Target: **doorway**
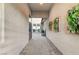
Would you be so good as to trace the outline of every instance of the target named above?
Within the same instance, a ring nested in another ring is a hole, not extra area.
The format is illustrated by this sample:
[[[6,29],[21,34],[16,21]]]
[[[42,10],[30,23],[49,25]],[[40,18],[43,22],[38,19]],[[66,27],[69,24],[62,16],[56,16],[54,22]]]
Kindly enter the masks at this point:
[[[31,18],[30,16],[29,21],[29,40],[32,39],[32,38],[34,34],[37,35],[41,35],[41,22],[42,18]]]

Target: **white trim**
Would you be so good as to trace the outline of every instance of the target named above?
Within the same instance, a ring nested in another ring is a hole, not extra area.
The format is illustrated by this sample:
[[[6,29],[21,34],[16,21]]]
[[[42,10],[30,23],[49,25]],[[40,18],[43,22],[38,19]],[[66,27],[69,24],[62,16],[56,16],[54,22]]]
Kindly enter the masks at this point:
[[[4,21],[5,23],[4,16],[4,3],[2,3],[2,36],[1,43],[4,43],[5,42],[4,35],[4,30],[5,26],[3,25],[5,25]]]

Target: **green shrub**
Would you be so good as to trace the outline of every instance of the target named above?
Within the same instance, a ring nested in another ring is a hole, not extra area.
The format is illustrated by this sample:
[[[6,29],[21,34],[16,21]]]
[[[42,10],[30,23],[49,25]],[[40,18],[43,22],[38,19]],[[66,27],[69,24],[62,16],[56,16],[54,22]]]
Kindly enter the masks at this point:
[[[72,32],[79,33],[79,5],[78,5],[74,7],[70,10],[68,10],[68,14],[67,19],[69,31]]]

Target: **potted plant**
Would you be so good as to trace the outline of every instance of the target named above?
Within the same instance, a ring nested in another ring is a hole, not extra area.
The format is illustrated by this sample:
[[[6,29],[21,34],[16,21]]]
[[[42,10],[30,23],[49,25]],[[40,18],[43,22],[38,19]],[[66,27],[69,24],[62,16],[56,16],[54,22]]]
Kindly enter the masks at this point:
[[[55,32],[59,32],[59,18],[57,16],[54,20],[54,30]]]
[[[49,23],[49,28],[52,32],[52,27],[53,23],[51,20]]]

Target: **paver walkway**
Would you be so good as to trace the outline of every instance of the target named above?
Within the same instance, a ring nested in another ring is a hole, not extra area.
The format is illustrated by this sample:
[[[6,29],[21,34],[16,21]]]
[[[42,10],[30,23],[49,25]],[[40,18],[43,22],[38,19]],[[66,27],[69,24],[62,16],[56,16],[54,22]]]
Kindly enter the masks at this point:
[[[30,41],[23,50],[20,54],[23,55],[58,55],[63,54],[59,51],[58,50],[53,44],[49,44],[52,42],[48,42],[50,41],[46,38],[47,37],[41,36],[42,35],[38,33],[34,33],[31,40]],[[51,45],[52,45],[52,46],[51,47]]]

